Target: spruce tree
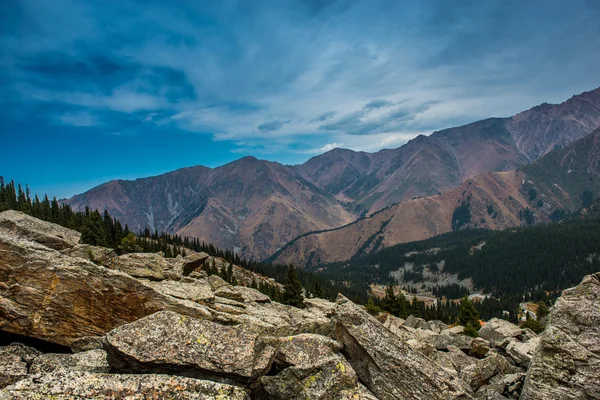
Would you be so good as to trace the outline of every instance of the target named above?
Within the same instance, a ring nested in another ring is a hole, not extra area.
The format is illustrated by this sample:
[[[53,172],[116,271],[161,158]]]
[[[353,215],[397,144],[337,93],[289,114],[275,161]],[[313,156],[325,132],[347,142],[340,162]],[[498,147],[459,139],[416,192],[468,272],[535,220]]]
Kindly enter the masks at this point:
[[[300,308],[304,308],[304,298],[302,292],[302,286],[297,275],[296,268],[291,264],[290,264],[287,271],[286,282],[284,286],[283,303],[296,307]]]
[[[476,330],[480,329],[479,317],[479,313],[475,308],[472,302],[465,295],[461,300],[458,318],[458,323],[466,327],[468,323],[470,326]]]

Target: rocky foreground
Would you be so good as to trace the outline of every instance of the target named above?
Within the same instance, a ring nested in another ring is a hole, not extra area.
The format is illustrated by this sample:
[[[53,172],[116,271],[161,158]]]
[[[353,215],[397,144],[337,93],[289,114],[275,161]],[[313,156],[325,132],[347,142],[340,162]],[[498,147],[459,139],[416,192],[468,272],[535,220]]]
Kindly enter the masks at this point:
[[[340,295],[335,304],[321,299],[306,299],[306,309],[299,309],[273,302],[265,295],[244,285],[232,286],[217,276],[207,276],[203,268],[209,264],[224,267],[223,261],[200,253],[168,260],[156,254],[130,254],[118,256],[112,250],[79,244],[79,233],[14,212],[0,213],[0,336],[19,341],[0,348],[0,399],[419,399],[579,399],[600,398],[600,273],[586,277],[579,286],[566,290],[553,308],[547,329],[541,336],[497,318],[487,322],[476,339],[463,335],[461,328],[411,317],[405,321],[387,314],[374,318],[361,307]],[[236,267],[236,280],[244,284],[261,278]]]

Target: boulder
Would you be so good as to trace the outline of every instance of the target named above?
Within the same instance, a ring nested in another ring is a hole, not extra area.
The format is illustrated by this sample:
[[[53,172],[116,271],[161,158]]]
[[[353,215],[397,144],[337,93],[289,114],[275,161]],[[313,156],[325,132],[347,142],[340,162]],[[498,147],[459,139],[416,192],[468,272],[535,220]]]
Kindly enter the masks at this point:
[[[138,375],[129,374],[125,375],[89,373],[90,372],[58,370],[52,373],[39,375],[31,375],[0,391],[0,400],[17,400],[40,399],[66,400],[77,399],[118,399],[137,400],[160,399],[197,400],[220,400],[224,399],[241,400],[250,399],[242,388],[224,384],[178,376],[158,375],[154,374]]]
[[[471,345],[469,351],[469,355],[473,357],[481,359],[487,355],[490,350],[490,345],[488,341],[482,338],[478,337],[472,340]]]
[[[170,267],[165,258],[156,253],[131,253],[119,256],[115,261],[111,267],[115,269],[137,278],[144,278],[150,280],[158,281],[166,279],[167,275],[166,273],[170,268]]]
[[[41,353],[37,350],[19,343],[13,343],[8,346],[0,347],[0,389],[15,382],[23,378],[28,374],[29,368],[34,359],[40,355]]]
[[[489,385],[485,386],[488,389],[504,396],[510,399],[519,399],[522,390],[525,377],[525,373],[513,373],[515,374],[498,375],[494,377],[490,380]]]
[[[215,297],[210,286],[206,280],[185,277],[180,281],[166,280],[154,282],[155,281],[141,281],[143,282],[160,293],[181,299],[187,300],[202,304],[209,304],[214,301]]]
[[[90,351],[90,350],[103,349],[104,345],[104,338],[100,336],[87,336],[74,340],[71,344],[71,350],[75,353]]]
[[[273,339],[269,342],[278,348],[273,365],[272,370],[279,371],[276,375],[263,376],[260,380],[260,384],[253,397],[259,399],[338,399],[341,391],[357,388],[358,382],[356,374],[346,360],[338,352],[343,348],[342,344],[330,338],[312,334],[300,335]]]
[[[235,290],[240,293],[242,297],[244,302],[268,303],[272,300],[266,295],[255,289],[243,286],[235,286]]]
[[[114,250],[107,248],[85,244],[79,244],[75,246],[61,251],[62,253],[71,257],[77,257],[87,259],[95,264],[110,268],[117,259],[119,257]]]
[[[461,378],[471,386],[471,388],[475,391],[486,384],[491,378],[500,374],[503,374],[510,369],[510,365],[507,360],[503,357],[494,353],[490,353],[490,355],[484,359],[478,360],[473,364],[463,369],[461,373]]]
[[[421,328],[424,329],[428,329],[429,327],[427,323],[423,318],[419,318],[412,315],[409,315],[407,319],[404,321],[403,325],[412,328],[417,329]]]
[[[506,348],[506,352],[515,363],[519,365],[527,368],[529,365],[539,341],[540,339],[536,338],[524,343],[515,341],[511,341]]]
[[[469,351],[471,349],[474,338],[464,335],[456,335],[450,334],[445,331],[438,335],[431,335],[423,339],[439,350],[447,350],[448,346],[453,346],[465,351]]]
[[[320,358],[329,358],[333,357],[341,351],[343,347],[341,343],[331,338],[325,336],[313,334],[302,334],[298,335],[271,339],[270,344],[277,348],[275,359],[275,363],[281,365],[291,365],[295,366],[312,364],[318,362]]]
[[[237,327],[225,326],[209,321],[192,318],[168,311],[162,311],[115,329],[106,335],[106,348],[109,354],[109,362],[111,366],[120,371],[147,373],[171,373],[204,379],[208,378],[220,381],[248,383],[256,380],[268,371],[275,353],[275,348],[260,340],[258,335]]]
[[[438,334],[448,329],[448,325],[444,323],[441,321],[436,320],[432,320],[427,322],[423,329],[426,329]]]
[[[278,374],[274,376],[263,376],[260,381],[260,386],[253,398],[258,399],[280,399],[292,400],[299,399],[332,400],[340,398],[339,391],[357,388],[358,382],[356,374],[352,368],[342,356],[335,356],[326,358],[319,358],[308,364],[302,364],[285,368]]]
[[[205,262],[209,257],[209,255],[203,252],[195,253],[186,256],[183,258],[181,268],[181,274],[184,276],[189,276],[193,272],[197,270],[203,266]]]
[[[305,298],[304,301],[307,310],[312,311],[310,312],[316,311],[323,315],[327,317],[331,317],[335,310],[336,304],[327,300],[318,298]]]
[[[440,333],[459,334],[464,334],[464,326],[460,325],[458,325],[453,327],[452,327],[445,330]]]
[[[408,328],[403,325],[404,321],[403,319],[394,316],[388,313],[384,313],[378,317],[378,320],[388,329],[397,336],[404,342],[416,338],[416,335],[413,329]]]
[[[344,390],[340,391],[336,400],[379,400],[365,386],[359,383],[357,387],[352,389]]]
[[[510,341],[520,336],[522,332],[521,328],[505,320],[497,318],[493,318],[482,327],[479,332],[479,337],[480,337],[489,341],[491,346],[496,347],[505,348]]]
[[[560,298],[555,303],[549,317],[549,322],[544,332],[540,335],[539,342],[531,361],[521,399],[527,400],[548,399],[585,399],[600,398],[600,272],[585,277],[578,286],[564,290]]]
[[[55,224],[40,220],[18,211],[9,210],[0,213],[0,230],[9,231],[11,235],[24,238],[55,250],[62,250],[74,247],[78,244],[81,236],[79,232]]]
[[[449,373],[420,353],[398,340],[396,336],[383,326],[362,308],[340,295],[334,316],[335,328],[335,337],[346,346],[344,351],[361,381],[381,400],[404,398],[419,399],[472,399],[470,392],[457,377]]]
[[[0,229],[0,282],[4,282],[0,289],[0,330],[36,338],[68,346],[76,339],[86,336],[100,336],[114,328],[161,310],[175,310],[186,315],[211,318],[209,311],[200,305],[161,294],[125,273],[98,266],[87,260],[72,257]]]
[[[468,356],[461,350],[453,346],[448,346],[447,351],[437,351],[429,357],[439,365],[451,373],[458,376],[466,368],[476,363],[476,359]]]
[[[61,369],[65,370],[82,371],[96,373],[107,373],[111,370],[107,360],[107,353],[103,350],[97,349],[73,354],[53,354],[51,353],[43,354],[34,359],[29,369],[29,374],[38,374],[54,372]]]
[[[260,334],[278,336],[286,336],[295,335],[303,333],[312,333],[324,335],[329,335],[332,330],[332,321],[317,310],[310,311],[305,309],[300,309],[275,302],[262,304],[250,303],[237,303],[246,308],[239,310],[236,314],[226,311],[221,307],[217,307],[217,304],[211,306],[212,309],[220,308],[222,311],[213,313],[215,321],[229,325],[241,325],[246,329]],[[224,298],[217,297],[216,299],[220,302]]]

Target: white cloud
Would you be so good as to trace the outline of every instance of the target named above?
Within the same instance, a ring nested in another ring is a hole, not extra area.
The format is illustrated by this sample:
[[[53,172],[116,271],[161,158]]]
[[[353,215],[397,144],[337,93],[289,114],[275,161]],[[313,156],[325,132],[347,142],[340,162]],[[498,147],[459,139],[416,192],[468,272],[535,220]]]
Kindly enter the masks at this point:
[[[102,125],[102,124],[97,117],[85,111],[79,112],[71,112],[62,114],[56,117],[61,124],[73,126],[80,127],[87,127],[98,126]]]

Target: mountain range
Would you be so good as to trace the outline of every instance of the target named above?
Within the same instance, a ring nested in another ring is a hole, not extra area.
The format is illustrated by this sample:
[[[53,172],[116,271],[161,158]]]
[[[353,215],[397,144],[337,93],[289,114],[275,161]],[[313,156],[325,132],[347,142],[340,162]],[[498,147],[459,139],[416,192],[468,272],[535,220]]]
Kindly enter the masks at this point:
[[[543,104],[508,118],[491,118],[417,137],[399,148],[370,153],[336,149],[315,157],[300,165],[291,166],[247,157],[214,169],[201,166],[186,168],[158,176],[130,181],[119,180],[106,183],[65,201],[78,211],[86,208],[106,210],[134,230],[151,229],[195,237],[236,251],[242,256],[263,259],[275,254],[270,260],[303,264],[335,261],[394,244],[421,239],[441,233],[473,226],[501,228],[551,219],[552,215],[580,206],[585,191],[597,196],[598,191],[583,184],[571,189],[572,163],[582,168],[584,180],[596,173],[595,143],[589,134],[600,125],[600,88],[573,97],[558,105]],[[590,157],[586,166],[581,151]]]

